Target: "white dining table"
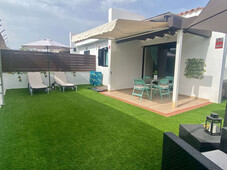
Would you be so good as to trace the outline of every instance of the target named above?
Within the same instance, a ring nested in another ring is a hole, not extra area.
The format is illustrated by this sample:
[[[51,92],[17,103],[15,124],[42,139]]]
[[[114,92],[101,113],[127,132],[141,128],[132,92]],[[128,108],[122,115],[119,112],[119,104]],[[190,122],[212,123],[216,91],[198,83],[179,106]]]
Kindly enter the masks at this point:
[[[146,87],[147,85],[150,89],[150,99],[152,99],[153,95],[153,93],[154,85],[158,85],[153,83],[156,82],[160,81],[158,80],[154,80],[154,79],[150,82],[152,83],[146,83]]]

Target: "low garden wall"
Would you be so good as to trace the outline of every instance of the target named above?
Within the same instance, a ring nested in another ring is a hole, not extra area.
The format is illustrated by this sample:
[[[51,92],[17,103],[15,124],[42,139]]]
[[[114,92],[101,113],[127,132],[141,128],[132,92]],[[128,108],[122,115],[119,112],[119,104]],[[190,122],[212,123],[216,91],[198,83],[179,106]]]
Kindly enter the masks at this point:
[[[7,89],[11,89],[26,88],[28,87],[28,79],[27,72],[11,72],[9,73],[3,73],[3,80],[4,94],[5,94]],[[66,72],[66,76],[68,81],[71,82],[75,84],[89,84],[90,72]],[[49,83],[48,76],[48,72],[41,72],[42,79],[44,83],[44,84],[48,85]],[[51,83],[55,82],[54,81],[53,72],[50,73]]]

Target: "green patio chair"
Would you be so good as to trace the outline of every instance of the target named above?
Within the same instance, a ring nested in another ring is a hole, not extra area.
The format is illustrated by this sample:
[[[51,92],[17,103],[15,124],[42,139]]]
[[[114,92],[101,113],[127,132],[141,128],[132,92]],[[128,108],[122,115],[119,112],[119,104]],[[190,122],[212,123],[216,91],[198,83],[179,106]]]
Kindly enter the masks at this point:
[[[169,80],[170,92],[172,92],[173,88],[174,81],[174,77],[172,76],[167,76],[164,78]]]
[[[161,79],[158,84],[158,85],[155,86],[154,94],[155,94],[159,93],[161,98],[162,103],[163,101],[163,97],[161,96],[168,95],[169,99],[171,99],[170,96],[170,92],[169,87],[170,89],[169,83],[169,79],[163,78],[165,79]]]
[[[152,78],[149,76],[144,76],[143,79],[146,84],[151,84],[151,82]]]
[[[140,98],[140,103],[143,96],[143,94],[145,94],[149,97],[147,98],[150,99],[150,94],[149,90],[150,92],[150,87],[146,85],[146,84],[143,79],[134,79],[134,86],[132,94],[132,99],[134,95],[137,96],[141,97]],[[147,93],[144,93],[145,92]]]

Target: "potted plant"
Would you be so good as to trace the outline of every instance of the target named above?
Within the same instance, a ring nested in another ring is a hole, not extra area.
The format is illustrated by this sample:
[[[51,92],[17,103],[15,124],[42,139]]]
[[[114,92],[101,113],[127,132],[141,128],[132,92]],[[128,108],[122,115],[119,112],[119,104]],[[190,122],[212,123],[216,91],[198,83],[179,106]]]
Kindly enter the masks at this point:
[[[157,80],[158,78],[158,71],[156,70],[155,69],[153,73],[154,77],[154,80]]]

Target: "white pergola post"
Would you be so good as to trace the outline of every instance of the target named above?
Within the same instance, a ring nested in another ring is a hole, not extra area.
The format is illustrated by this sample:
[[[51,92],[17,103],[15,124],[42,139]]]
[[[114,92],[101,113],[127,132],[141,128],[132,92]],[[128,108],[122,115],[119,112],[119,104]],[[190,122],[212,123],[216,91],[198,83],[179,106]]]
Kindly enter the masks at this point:
[[[175,62],[174,79],[173,91],[172,100],[172,108],[176,108],[177,107],[178,95],[179,84],[180,76],[180,72],[181,58],[182,52],[183,36],[183,30],[179,30],[177,33],[177,37],[176,52]]]

